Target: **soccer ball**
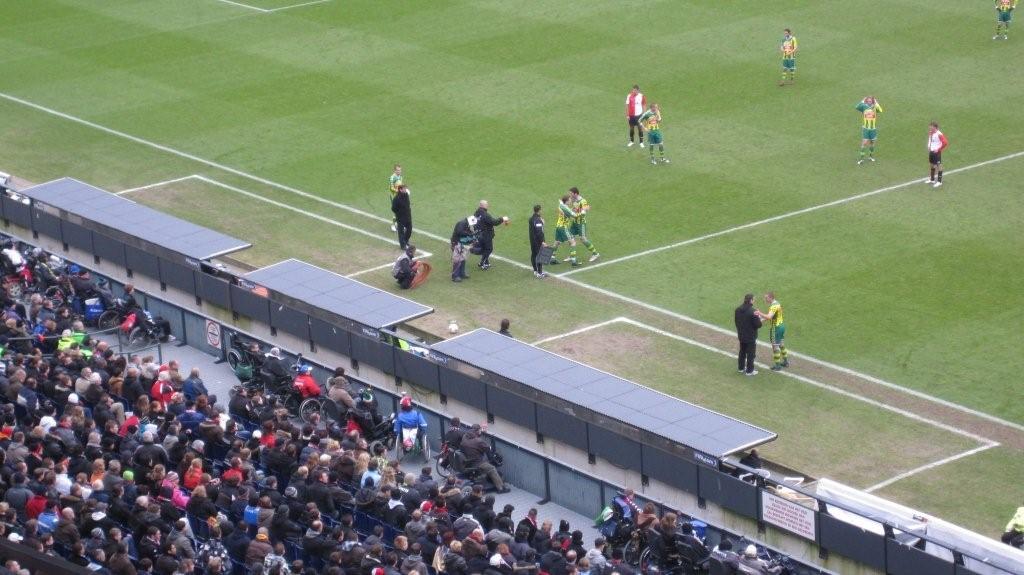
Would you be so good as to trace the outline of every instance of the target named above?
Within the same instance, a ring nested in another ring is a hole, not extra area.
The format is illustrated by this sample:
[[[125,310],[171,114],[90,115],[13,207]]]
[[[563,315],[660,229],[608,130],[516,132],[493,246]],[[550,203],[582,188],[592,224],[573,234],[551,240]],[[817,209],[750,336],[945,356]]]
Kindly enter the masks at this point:
[[[455,319],[451,319],[448,326],[448,330],[450,334],[454,334],[458,333],[459,329],[459,327]]]

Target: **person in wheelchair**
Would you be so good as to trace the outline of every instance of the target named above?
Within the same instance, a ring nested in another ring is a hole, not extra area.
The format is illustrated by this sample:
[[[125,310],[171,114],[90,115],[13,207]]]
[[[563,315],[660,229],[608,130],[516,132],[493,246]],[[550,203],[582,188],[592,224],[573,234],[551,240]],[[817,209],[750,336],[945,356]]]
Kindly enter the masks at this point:
[[[406,451],[410,451],[414,446],[422,451],[427,430],[427,422],[419,411],[414,408],[412,398],[406,394],[400,401],[400,410],[394,421],[394,431],[396,436],[401,442],[402,448]]]
[[[694,572],[708,561],[710,552],[701,541],[692,535],[692,527],[686,522],[681,531],[677,523],[677,517],[675,513],[670,512],[665,514],[656,526],[648,530],[648,543],[651,550],[652,560],[657,566],[661,572],[680,573],[690,573]]]
[[[275,383],[285,379],[289,379],[289,371],[284,362],[281,356],[280,348],[274,347],[265,356],[260,371],[266,377],[268,382]]]
[[[318,397],[323,393],[319,385],[312,376],[312,366],[308,365],[302,365],[298,367],[297,374],[294,379],[292,384],[294,391],[298,393],[302,399],[307,399],[313,397]]]
[[[482,430],[475,427],[466,433],[460,445],[459,450],[464,457],[466,469],[476,469],[488,477],[499,493],[506,493],[510,491],[505,485],[495,465],[491,461],[493,455],[490,443],[482,438]]]
[[[378,440],[379,430],[384,418],[378,413],[376,400],[368,389],[364,389],[359,395],[354,407],[348,411],[347,418],[346,433],[356,431],[368,441]]]

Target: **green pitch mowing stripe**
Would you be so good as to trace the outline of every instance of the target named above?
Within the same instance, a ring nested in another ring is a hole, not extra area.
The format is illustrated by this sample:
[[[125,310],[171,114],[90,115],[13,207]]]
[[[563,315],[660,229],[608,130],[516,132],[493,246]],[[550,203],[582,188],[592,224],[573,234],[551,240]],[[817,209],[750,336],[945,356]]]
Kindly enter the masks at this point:
[[[694,403],[771,429],[779,434],[779,439],[760,450],[768,457],[818,477],[827,476],[853,485],[868,486],[920,465],[976,447],[978,443],[973,440],[825,390],[808,387],[805,383],[766,373],[751,377],[736,373],[734,361],[636,326],[619,323],[571,337],[546,343],[543,347]],[[658,357],[659,361],[637,361],[637,357]],[[853,436],[861,438],[856,443],[848,440]]]

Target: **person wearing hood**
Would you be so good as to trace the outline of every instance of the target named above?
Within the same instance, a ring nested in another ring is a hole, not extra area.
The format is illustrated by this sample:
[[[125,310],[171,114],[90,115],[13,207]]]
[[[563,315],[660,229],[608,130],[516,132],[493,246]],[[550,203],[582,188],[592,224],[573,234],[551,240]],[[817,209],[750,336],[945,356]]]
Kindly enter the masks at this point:
[[[257,564],[262,564],[266,556],[272,551],[272,547],[270,543],[269,533],[268,529],[264,527],[260,527],[257,532],[256,538],[250,542],[245,554],[245,559],[244,563],[248,566],[251,567]]]
[[[422,575],[428,573],[427,566],[423,558],[422,551],[422,546],[418,543],[413,543],[410,547],[410,552],[402,560],[399,569],[402,575],[409,575],[412,571],[416,571],[417,573]]]
[[[303,533],[301,526],[289,518],[289,506],[283,503],[279,505],[270,522],[270,533],[273,539],[278,541],[286,539],[299,538]]]
[[[465,263],[468,246],[474,242],[477,232],[476,226],[478,222],[477,217],[471,215],[458,221],[455,225],[451,238],[452,258],[452,282],[460,282],[469,277],[465,271]]]
[[[604,537],[597,537],[594,542],[594,547],[586,552],[585,558],[588,560],[592,572],[598,573],[602,572],[607,564],[607,558],[605,554],[607,543]]]

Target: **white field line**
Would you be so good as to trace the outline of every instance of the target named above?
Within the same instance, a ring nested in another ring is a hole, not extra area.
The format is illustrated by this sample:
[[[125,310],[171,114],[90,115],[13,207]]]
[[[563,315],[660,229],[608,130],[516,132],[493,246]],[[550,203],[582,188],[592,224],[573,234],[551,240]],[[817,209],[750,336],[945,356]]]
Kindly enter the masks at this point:
[[[598,323],[582,327],[575,330],[549,337],[533,342],[531,345],[537,346],[560,339],[577,335],[615,323],[621,322],[624,318],[615,318]]]
[[[256,11],[262,13],[269,13],[270,10],[231,0],[216,0],[218,1],[227,4]]]
[[[0,98],[118,137],[189,160],[326,205],[351,212],[390,225],[390,219],[344,204],[332,201],[307,192],[160,144],[107,127],[0,91]],[[1023,432],[1024,426],[983,412],[908,388],[847,368],[795,352],[790,349],[790,355],[821,366],[831,368],[876,384],[945,406]],[[568,277],[562,273],[551,276],[572,285],[682,321],[731,336],[732,332],[716,325]],[[495,259],[525,270],[533,270],[527,264],[501,256],[493,255]],[[1024,154],[1024,151],[968,166],[974,168],[998,162]],[[449,238],[424,231],[417,231],[419,235],[449,244]],[[295,208],[254,194],[256,198],[293,211],[299,211]],[[351,229],[358,229],[317,215],[318,219]],[[359,233],[373,237],[383,237],[360,229]],[[946,173],[954,173],[969,168],[963,167]]]
[[[697,243],[736,232],[756,227],[827,208],[844,204],[911,186],[923,182],[926,178],[919,178],[909,181],[836,200],[785,213],[685,240],[584,266],[555,275],[564,276],[571,275],[630,260]],[[993,159],[946,171],[947,176],[1015,158],[1024,156],[1024,150]]]
[[[397,239],[388,237],[364,230],[364,229],[337,221],[322,215],[292,206],[219,181],[202,175],[195,175],[191,177],[262,202],[332,225],[379,240],[393,244],[397,248]]]
[[[849,398],[854,399],[902,416],[973,440],[986,445],[997,443],[992,440],[984,437],[917,414],[903,409],[897,408],[875,400],[846,390],[786,371],[781,371],[776,373]],[[579,334],[615,323],[624,323],[721,355],[735,359],[736,354],[681,335],[664,330],[627,317],[619,317],[613,319],[543,339],[532,345],[536,345]],[[769,366],[758,361],[756,365],[763,370],[768,370]]]
[[[272,13],[307,6],[325,3],[332,0],[311,0],[313,1],[304,2],[292,5],[271,9],[267,9],[266,12]]]
[[[897,475],[893,477],[867,488],[863,491],[870,493],[879,490],[899,481],[915,475],[935,468],[970,456],[998,446],[998,443],[993,442],[961,453],[950,456],[921,466]]]
[[[173,179],[133,188],[123,190],[115,193],[118,196],[140,191],[156,188],[195,178],[195,176],[192,175]]]
[[[379,270],[390,268],[395,264],[391,263],[386,263],[380,265],[351,273],[344,276],[348,278],[352,278]],[[417,259],[423,259],[431,257],[433,254],[429,252],[418,251]]]

